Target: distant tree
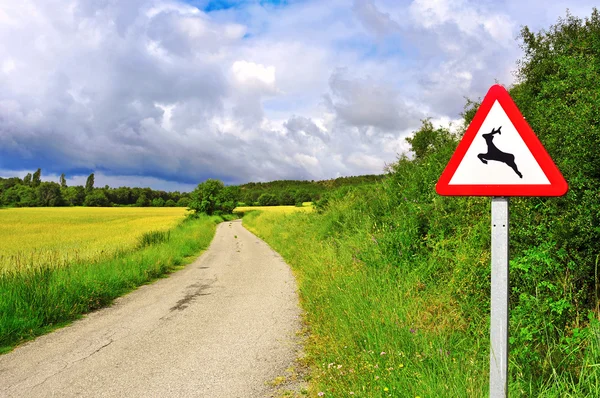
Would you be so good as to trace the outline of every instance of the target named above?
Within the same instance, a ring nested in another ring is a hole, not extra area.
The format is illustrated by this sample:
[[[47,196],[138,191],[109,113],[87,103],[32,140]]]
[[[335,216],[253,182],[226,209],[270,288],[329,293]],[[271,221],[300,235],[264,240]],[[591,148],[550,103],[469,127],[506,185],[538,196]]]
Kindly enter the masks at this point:
[[[61,193],[61,189],[60,185],[54,182],[41,182],[36,191],[38,205],[41,206],[51,206],[49,207],[62,206],[64,203],[63,198]]]
[[[7,206],[16,206],[19,201],[18,186],[13,186],[3,191],[2,196],[2,205]]]
[[[294,201],[295,203],[300,202],[309,202],[311,201],[311,197],[309,193],[304,190],[297,190],[294,196]]]
[[[293,205],[295,204],[295,200],[294,196],[291,191],[285,190],[280,193],[279,198],[279,204],[282,205]]]
[[[224,188],[223,182],[213,179],[209,179],[198,185],[196,189],[190,194],[191,200],[188,206],[188,210],[192,211],[195,213],[204,213],[211,215],[217,210],[221,211],[221,207],[220,196],[221,192]]]
[[[138,207],[146,207],[150,206],[151,202],[150,201],[147,197],[145,193],[142,193],[138,198],[135,205]]]
[[[225,187],[222,181],[213,179],[209,179],[198,185],[196,189],[190,194],[188,209],[197,213],[215,214],[216,213],[231,213],[236,206],[241,193],[239,187],[231,186]]]
[[[132,200],[132,192],[131,188],[125,187],[121,187],[113,189],[107,192],[107,196],[114,204],[125,205],[134,204],[136,200]]]
[[[165,204],[166,207],[174,207],[176,206],[176,202],[172,199],[170,199],[166,201]]]
[[[33,186],[34,188],[39,186],[41,182],[41,170],[39,167],[34,173],[32,177],[31,184],[32,188]]]
[[[163,207],[165,206],[165,202],[163,198],[156,198],[152,200],[152,206],[155,207]]]
[[[16,189],[16,194],[18,197],[18,202],[14,204],[19,207],[35,207],[38,205],[37,200],[36,193],[35,189],[29,186],[23,185],[19,185],[15,187]]]
[[[31,185],[32,175],[33,174],[29,173],[24,177],[23,181],[24,185],[30,186]]]
[[[190,203],[190,199],[187,197],[181,197],[177,202],[177,207],[188,207],[189,203]]]
[[[86,195],[85,196],[85,191],[83,186],[71,186],[62,190],[62,195],[66,205],[73,206],[82,206],[84,203]]]
[[[111,205],[103,190],[96,190],[86,195],[84,203],[85,206],[94,207],[106,207]]]
[[[278,205],[278,198],[274,194],[264,193],[258,199],[258,204],[261,206],[274,206]]]
[[[63,188],[67,188],[67,184],[64,172],[62,175],[61,173],[60,180],[60,186]]]
[[[88,177],[86,181],[85,190],[86,194],[90,193],[93,190],[94,186],[94,173],[91,173]]]

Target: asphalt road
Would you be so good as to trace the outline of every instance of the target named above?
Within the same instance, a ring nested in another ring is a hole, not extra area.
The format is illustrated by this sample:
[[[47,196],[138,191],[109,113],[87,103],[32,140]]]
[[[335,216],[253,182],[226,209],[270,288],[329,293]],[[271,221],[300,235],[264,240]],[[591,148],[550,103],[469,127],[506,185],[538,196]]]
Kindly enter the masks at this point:
[[[269,383],[279,376],[285,376],[288,368],[294,364],[300,348],[297,333],[300,328],[300,313],[293,274],[282,259],[261,240],[243,228],[240,221],[220,223],[210,248],[194,263],[164,279],[143,287],[117,300],[113,306],[97,311],[70,325],[19,347],[10,353],[0,356],[0,397],[269,397],[275,392]]]

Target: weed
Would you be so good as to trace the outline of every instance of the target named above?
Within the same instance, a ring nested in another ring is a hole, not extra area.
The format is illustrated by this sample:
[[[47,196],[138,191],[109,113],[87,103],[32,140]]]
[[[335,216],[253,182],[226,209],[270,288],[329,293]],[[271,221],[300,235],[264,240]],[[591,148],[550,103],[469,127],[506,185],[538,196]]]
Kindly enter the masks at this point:
[[[161,243],[168,242],[170,237],[170,231],[149,231],[151,232],[146,232],[142,234],[142,235],[139,239],[138,247],[142,248],[148,246],[156,245]]]

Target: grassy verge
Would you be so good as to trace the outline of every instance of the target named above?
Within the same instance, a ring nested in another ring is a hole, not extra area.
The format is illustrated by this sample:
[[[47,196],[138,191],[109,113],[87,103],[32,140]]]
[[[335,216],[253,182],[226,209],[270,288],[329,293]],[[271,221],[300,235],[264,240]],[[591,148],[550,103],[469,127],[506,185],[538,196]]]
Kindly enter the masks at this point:
[[[311,369],[310,395],[330,397],[352,396],[369,397],[481,397],[487,395],[489,342],[488,325],[489,304],[463,289],[463,282],[473,276],[469,268],[489,267],[489,253],[474,244],[478,236],[487,235],[488,220],[479,220],[447,237],[421,255],[409,248],[413,241],[406,233],[411,227],[408,223],[401,229],[387,225],[360,206],[361,200],[345,199],[331,205],[325,212],[289,214],[266,212],[250,212],[244,218],[244,226],[268,242],[295,270],[311,336],[306,348]],[[577,367],[564,371],[555,362],[551,377],[528,379],[531,369],[519,369],[520,363],[511,362],[511,396],[577,397],[600,396],[600,330],[596,321],[569,345],[548,347],[548,353],[566,350],[580,353]],[[479,283],[485,297],[490,282],[484,279]],[[478,231],[480,223],[486,231]],[[489,246],[483,238],[482,247]]]
[[[22,268],[17,272],[0,274],[0,353],[9,351],[16,345],[75,319],[88,312],[110,304],[112,300],[189,262],[203,250],[207,248],[216,230],[216,226],[222,219],[218,217],[201,216],[197,219],[187,220],[169,232],[165,233],[144,235],[139,242],[139,248],[133,251],[116,253],[115,257],[94,262],[75,263],[68,266],[56,266],[52,264],[42,267],[33,267],[29,270]]]

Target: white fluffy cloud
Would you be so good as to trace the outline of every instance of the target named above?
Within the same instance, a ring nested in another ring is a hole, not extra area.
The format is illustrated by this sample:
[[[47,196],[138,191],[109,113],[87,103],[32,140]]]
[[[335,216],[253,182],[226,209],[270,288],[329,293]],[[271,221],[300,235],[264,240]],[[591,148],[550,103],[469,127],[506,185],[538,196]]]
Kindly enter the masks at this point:
[[[520,55],[515,37],[523,23],[540,30],[556,20],[566,7],[545,7],[542,14],[523,2],[483,3],[467,0],[415,0],[408,4],[390,0],[322,1],[311,0],[280,6],[263,5],[251,1],[230,9],[207,13],[181,0],[73,0],[67,3],[60,0],[0,0],[0,167],[4,174],[41,167],[46,175],[55,176],[63,172],[77,181],[93,171],[110,184],[127,184],[186,189],[210,176],[231,183],[289,178],[317,179],[377,172],[407,149],[404,138],[420,125],[419,119],[429,116],[442,120],[456,120],[466,97],[479,98],[496,79],[510,85],[515,61]],[[583,2],[569,7],[588,15],[591,7]]]

